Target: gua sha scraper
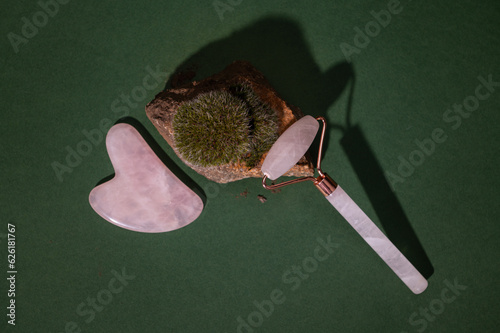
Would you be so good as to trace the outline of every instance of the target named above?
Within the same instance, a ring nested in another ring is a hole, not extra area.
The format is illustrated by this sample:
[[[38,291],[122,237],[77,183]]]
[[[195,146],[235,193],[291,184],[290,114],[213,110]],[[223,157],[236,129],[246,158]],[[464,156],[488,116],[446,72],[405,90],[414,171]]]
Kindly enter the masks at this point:
[[[122,123],[114,126],[109,130],[106,139],[107,150],[115,171],[115,177],[111,180],[96,187],[91,192],[89,198],[90,205],[99,215],[108,221],[120,227],[138,232],[153,233],[171,231],[182,227],[192,222],[200,215],[203,208],[203,202],[198,196],[175,176],[161,161],[151,149],[135,128],[130,125]]]
[[[326,122],[323,117],[314,118],[310,116],[305,116],[288,128],[273,145],[265,159],[261,169],[264,174],[262,182],[265,189],[272,189],[308,180],[313,181],[317,188],[324,194],[326,198],[372,248],[410,289],[414,294],[420,294],[427,288],[428,282],[408,260],[357,205],[335,181],[322,171],[320,163]],[[283,182],[275,185],[266,185],[267,178],[274,180],[282,175],[298,162],[313,142],[319,128],[319,119],[323,124],[317,163],[318,177],[305,177]]]

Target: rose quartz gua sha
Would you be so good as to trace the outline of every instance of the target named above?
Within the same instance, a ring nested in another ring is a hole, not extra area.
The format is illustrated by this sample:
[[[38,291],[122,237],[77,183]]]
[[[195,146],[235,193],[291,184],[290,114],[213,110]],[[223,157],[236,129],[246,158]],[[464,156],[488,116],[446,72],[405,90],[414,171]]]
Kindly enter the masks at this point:
[[[202,199],[176,177],[161,161],[151,149],[135,128],[130,125],[122,123],[114,126],[109,130],[106,139],[106,145],[108,153],[115,171],[115,177],[111,180],[96,187],[90,192],[89,201],[92,207],[101,217],[118,226],[127,229],[140,232],[153,233],[171,231],[182,227],[194,221],[202,213],[203,205]]]

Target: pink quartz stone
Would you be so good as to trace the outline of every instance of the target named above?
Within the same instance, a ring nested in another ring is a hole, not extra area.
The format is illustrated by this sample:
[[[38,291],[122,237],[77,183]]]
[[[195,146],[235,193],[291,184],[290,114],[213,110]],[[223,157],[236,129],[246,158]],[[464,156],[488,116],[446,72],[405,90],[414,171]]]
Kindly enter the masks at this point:
[[[135,231],[150,233],[164,232],[178,229],[192,222],[201,214],[203,207],[203,201],[198,196],[175,176],[161,161],[151,149],[135,128],[127,124],[122,123],[114,126],[109,130],[106,139],[106,145],[108,153],[115,171],[115,177],[111,180],[96,187],[90,193],[89,200],[92,207],[100,216],[117,226]]]

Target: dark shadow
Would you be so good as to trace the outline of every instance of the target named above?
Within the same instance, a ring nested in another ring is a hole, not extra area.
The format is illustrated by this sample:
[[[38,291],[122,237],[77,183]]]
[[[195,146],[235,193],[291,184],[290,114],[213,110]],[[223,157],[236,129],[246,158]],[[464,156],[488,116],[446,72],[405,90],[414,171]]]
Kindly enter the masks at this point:
[[[412,227],[398,199],[392,190],[386,178],[383,170],[370,147],[359,125],[355,125],[347,130],[341,140],[341,144],[349,160],[370,200],[387,236],[393,243],[420,272],[427,280],[433,274],[434,269],[426,253]]]
[[[267,17],[241,29],[222,39],[213,42],[199,50],[178,66],[176,72],[191,71],[195,69],[196,73],[192,80],[200,80],[220,71],[235,60],[245,60],[250,62],[265,75],[271,84],[286,101],[301,108],[305,114],[325,115],[326,110],[340,94],[344,87],[342,75],[345,71],[345,67],[339,69],[334,66],[325,70],[320,69],[311,53],[298,24],[293,20],[282,17]],[[167,83],[167,88],[172,85],[173,75]]]
[[[326,117],[328,127],[325,139],[327,145],[330,130],[340,130],[345,134],[341,142],[368,196],[374,207],[389,238],[427,278],[432,274],[433,268],[424,250],[414,232],[397,198],[388,184],[383,171],[358,125],[352,127],[350,121],[355,80],[355,74],[352,66],[344,61],[323,70],[319,66],[311,53],[300,27],[294,20],[285,17],[271,16],[262,19],[200,49],[177,67],[176,72],[166,84],[165,88],[177,87],[194,80],[199,81],[220,71],[235,60],[246,60],[253,64],[267,79],[285,101],[300,108],[304,114]],[[346,119],[344,124],[334,123],[333,115],[326,112],[341,95],[349,84]],[[311,150],[312,156],[317,156],[318,146],[316,141]],[[328,146],[323,146],[324,152]]]
[[[181,180],[181,181],[198,195],[199,195],[202,200],[204,205],[206,204],[206,196],[202,189],[180,168],[175,164],[173,160],[169,157],[161,147],[154,139],[144,126],[137,120],[131,117],[125,117],[118,120],[115,124],[124,123],[128,124],[132,126],[137,130],[148,145],[158,157],[171,172]],[[114,172],[113,174],[104,178],[98,182],[97,186],[110,180],[115,176]]]
[[[300,27],[294,20],[285,17],[271,16],[262,19],[241,29],[222,39],[213,42],[199,50],[177,67],[175,75],[171,76],[166,84],[165,88],[182,85],[182,81],[187,82],[194,80],[199,81],[220,71],[235,60],[244,60],[248,61],[261,71],[281,97],[290,104],[299,107],[303,113],[315,116],[325,116],[330,129],[334,123],[327,112],[328,108],[336,101],[352,78],[353,72],[351,66],[346,62],[338,63],[324,70],[320,68],[310,51]],[[317,156],[317,145],[313,145],[312,152],[313,156]],[[328,144],[329,133],[326,133],[325,143]]]
[[[332,83],[331,93],[334,94],[334,100],[337,100],[348,85],[349,85],[349,92],[347,109],[348,119],[351,107],[355,78],[353,67],[348,62],[342,62],[331,68],[326,75],[337,78],[337,81]],[[318,112],[312,116],[321,116],[325,117],[327,124],[324,140],[323,149],[323,156],[328,148],[328,144],[331,131],[337,130],[343,132],[345,131],[345,126],[333,121],[334,115],[333,116],[327,113]],[[309,151],[316,159],[319,151],[320,135],[317,136]]]
[[[352,72],[346,110],[345,127],[342,128],[343,136],[340,142],[370,201],[378,217],[387,236],[391,241],[407,258],[419,271],[427,280],[434,273],[434,269],[431,262],[412,227],[397,197],[386,179],[384,171],[379,163],[358,123],[353,126],[351,122],[352,106],[355,84],[355,74]]]
[[[100,185],[109,181],[115,177],[115,173],[114,173],[110,175],[105,177],[98,182],[95,186],[96,187]]]

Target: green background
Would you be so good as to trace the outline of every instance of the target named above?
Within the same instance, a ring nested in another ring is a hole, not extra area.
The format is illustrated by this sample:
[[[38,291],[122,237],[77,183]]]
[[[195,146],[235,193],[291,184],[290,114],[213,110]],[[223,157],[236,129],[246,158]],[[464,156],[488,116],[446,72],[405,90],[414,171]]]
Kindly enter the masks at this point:
[[[499,324],[499,217],[498,135],[500,91],[498,84],[468,117],[445,121],[446,111],[475,93],[480,76],[500,83],[500,3],[496,1],[401,1],[387,26],[371,33],[369,44],[360,46],[349,63],[341,50],[342,42],[355,46],[356,27],[363,30],[375,11],[387,10],[389,1],[234,1],[220,18],[212,1],[69,1],[44,23],[37,1],[4,1],[0,15],[1,188],[0,271],[1,332],[154,332],[237,332],[239,315],[246,320],[256,310],[255,301],[269,300],[272,290],[281,289],[285,299],[253,332],[496,332]],[[308,114],[326,117],[329,123],[323,167],[429,278],[429,287],[422,295],[413,295],[375,254],[309,182],[291,186],[275,194],[263,190],[259,179],[248,179],[220,186],[193,172],[180,161],[147,118],[143,109],[178,69],[195,68],[197,80],[219,71],[236,59],[248,60],[261,70],[282,97]],[[199,219],[183,229],[163,234],[140,234],[116,227],[100,218],[88,204],[88,194],[99,181],[113,173],[103,140],[91,145],[91,151],[58,179],[53,163],[66,164],[67,149],[84,149],[85,131],[100,131],[100,123],[114,123],[125,116],[138,120],[166,154],[175,173],[189,177],[205,192],[206,205]],[[319,237],[337,244],[336,250],[293,290],[283,277],[292,268],[313,255]],[[16,225],[16,327],[7,324],[7,223]],[[93,317],[76,313],[81,303],[98,295],[104,298],[114,275],[124,270],[131,280]],[[415,140],[426,140],[440,127],[447,138],[426,155],[418,155]],[[32,23],[34,16],[43,27],[15,47],[9,40],[15,34],[22,37],[23,17]],[[146,95],[138,95],[149,68],[166,73]],[[398,172],[399,160],[412,158],[420,164],[402,177]],[[454,295],[446,283],[463,285]],[[129,106],[120,96],[136,93]],[[258,194],[268,197],[264,204],[257,199]]]

